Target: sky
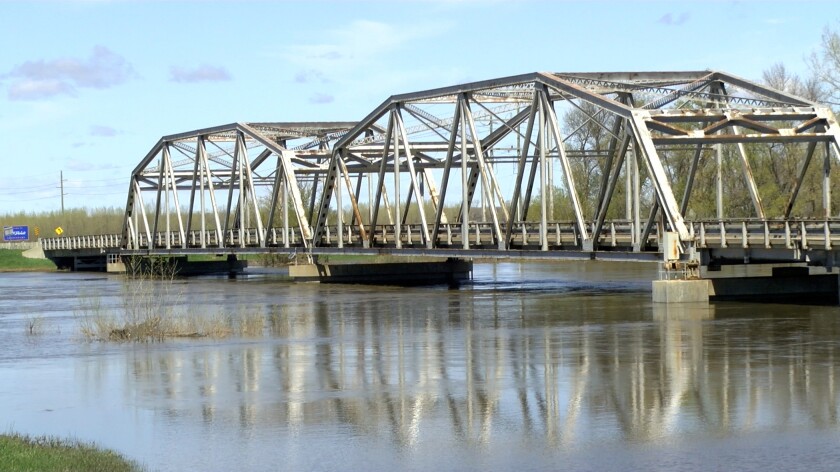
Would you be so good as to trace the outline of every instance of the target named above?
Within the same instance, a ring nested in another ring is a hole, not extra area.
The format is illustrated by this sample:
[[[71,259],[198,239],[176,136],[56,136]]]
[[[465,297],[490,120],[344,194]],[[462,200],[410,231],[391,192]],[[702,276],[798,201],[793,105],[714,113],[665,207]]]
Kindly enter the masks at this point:
[[[837,0],[645,1],[432,0],[420,1],[157,1],[59,0],[54,1],[0,2],[0,138],[4,151],[0,168],[0,213],[55,211],[61,208],[60,176],[63,172],[65,208],[124,207],[130,173],[161,136],[234,122],[285,121],[358,121],[391,95],[536,71],[572,72],[718,69],[759,81],[763,70],[778,62],[802,76],[808,73],[805,56],[818,47],[824,27],[840,27],[840,4]]]

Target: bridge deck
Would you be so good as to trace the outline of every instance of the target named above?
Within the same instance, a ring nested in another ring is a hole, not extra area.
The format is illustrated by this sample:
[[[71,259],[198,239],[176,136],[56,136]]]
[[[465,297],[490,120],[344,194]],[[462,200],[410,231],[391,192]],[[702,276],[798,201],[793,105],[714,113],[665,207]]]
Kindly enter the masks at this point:
[[[515,224],[509,244],[500,246],[490,223],[471,223],[464,240],[461,225],[443,225],[434,245],[426,245],[419,225],[401,225],[398,245],[395,225],[378,225],[374,228],[366,227],[368,239],[361,238],[357,227],[346,225],[341,230],[336,226],[328,226],[318,246],[307,245],[299,230],[271,228],[261,237],[256,228],[228,231],[222,235],[218,231],[157,232],[151,240],[142,234],[136,246],[125,248],[120,235],[112,234],[42,239],[43,249],[49,253],[88,255],[92,252],[132,255],[201,254],[293,253],[365,255],[383,254],[412,256],[421,255],[448,257],[535,258],[659,261],[662,256],[657,231],[651,231],[643,245],[635,245],[633,241],[639,237],[630,221],[610,222],[595,247],[584,249],[573,222],[554,222],[550,224],[545,246],[541,243],[539,223]],[[740,250],[760,254],[762,259],[779,260],[798,258],[809,251],[830,251],[840,246],[840,220],[730,220],[689,222],[696,250]]]

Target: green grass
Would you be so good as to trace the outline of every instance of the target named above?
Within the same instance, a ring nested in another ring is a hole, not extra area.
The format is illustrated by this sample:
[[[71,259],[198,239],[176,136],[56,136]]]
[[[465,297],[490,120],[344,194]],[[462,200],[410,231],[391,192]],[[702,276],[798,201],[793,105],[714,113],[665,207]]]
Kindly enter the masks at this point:
[[[129,472],[139,472],[143,470],[137,463],[130,461],[113,451],[103,449],[73,440],[66,440],[53,437],[38,437],[34,438],[13,433],[0,435],[0,470],[27,472],[31,471],[46,472],[100,471]]]
[[[22,250],[0,249],[0,272],[19,271],[42,271],[55,270],[57,266],[47,259],[30,259],[22,256]]]

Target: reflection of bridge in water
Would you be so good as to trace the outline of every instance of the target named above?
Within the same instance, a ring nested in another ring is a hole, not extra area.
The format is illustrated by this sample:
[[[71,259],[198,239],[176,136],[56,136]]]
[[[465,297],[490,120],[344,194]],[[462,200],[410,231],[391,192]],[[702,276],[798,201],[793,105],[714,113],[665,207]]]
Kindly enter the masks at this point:
[[[459,293],[429,299],[423,308],[387,292],[367,301],[362,294],[336,296],[337,300],[270,307],[265,315],[274,340],[260,345],[180,351],[147,351],[132,359],[129,371],[133,373],[128,396],[154,399],[154,408],[170,410],[174,417],[193,416],[256,430],[298,427],[353,428],[354,435],[383,437],[405,447],[421,441],[450,441],[498,445],[536,438],[542,444],[573,447],[591,441],[652,441],[667,437],[716,436],[801,427],[837,427],[837,367],[836,324],[813,307],[782,323],[764,323],[727,314],[732,305],[713,306],[675,314],[675,307],[660,305],[653,318],[641,308],[637,319],[627,316],[626,297],[536,295],[513,299],[504,294]]]
[[[817,272],[833,271],[840,234],[840,220],[832,209],[831,159],[840,157],[838,125],[830,109],[796,96],[717,71],[634,73],[534,73],[392,96],[359,122],[283,123],[237,123],[162,137],[132,171],[122,234],[48,239],[42,242],[50,257],[62,264],[82,257],[266,253],[422,255],[448,257],[515,257],[667,261],[670,269],[770,263],[796,264],[821,268]],[[760,170],[781,162],[796,175],[782,183],[768,182]]]

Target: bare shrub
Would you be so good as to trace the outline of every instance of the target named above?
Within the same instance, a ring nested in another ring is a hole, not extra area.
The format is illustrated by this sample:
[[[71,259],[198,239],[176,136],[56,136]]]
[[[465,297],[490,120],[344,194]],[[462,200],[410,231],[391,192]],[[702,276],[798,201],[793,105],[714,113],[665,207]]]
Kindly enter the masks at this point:
[[[81,297],[76,313],[82,336],[90,341],[135,342],[153,342],[176,337],[200,337],[223,338],[235,335],[246,337],[258,337],[264,334],[266,319],[259,307],[240,308],[232,315],[223,310],[210,314],[188,313],[178,307],[182,294],[176,290],[174,266],[163,259],[144,262],[129,260],[127,266],[129,273],[123,280],[120,296],[121,304],[113,310],[103,308],[101,294],[87,294]]]
[[[258,307],[240,309],[236,317],[237,331],[240,336],[245,337],[260,337],[264,334],[265,321],[265,317]]]
[[[25,331],[28,336],[34,336],[38,335],[43,334],[44,330],[45,323],[43,317],[39,315],[27,315],[24,320],[25,324]]]

